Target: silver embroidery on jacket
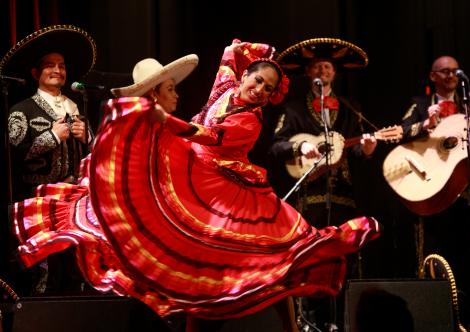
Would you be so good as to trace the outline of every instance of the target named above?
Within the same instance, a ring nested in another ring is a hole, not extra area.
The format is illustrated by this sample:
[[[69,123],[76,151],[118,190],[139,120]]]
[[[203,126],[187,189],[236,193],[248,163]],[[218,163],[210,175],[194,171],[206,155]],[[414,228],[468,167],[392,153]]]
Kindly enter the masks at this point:
[[[9,117],[8,124],[9,136],[9,140],[12,145],[16,146],[21,143],[24,139],[26,135],[28,127],[27,121],[26,117],[23,112],[16,111],[11,113]]]
[[[32,98],[40,108],[44,110],[47,114],[55,120],[57,120],[60,118],[59,117],[54,111],[51,106],[47,103],[45,99],[40,96],[40,95],[36,93]]]
[[[29,121],[29,125],[34,129],[39,132],[45,131],[46,130],[51,129],[53,124],[47,119],[43,117],[39,116],[34,118]]]
[[[28,174],[23,176],[23,180],[27,183],[33,184],[44,183],[54,183],[64,178],[68,170],[68,166],[63,169],[62,168],[61,154],[62,154],[61,148],[58,148],[53,151],[51,170],[52,171],[48,174],[43,175],[39,174]],[[32,165],[28,165],[28,168],[32,170],[40,168],[41,162],[43,162],[44,166],[46,162],[44,158],[40,158],[36,164]]]
[[[50,131],[45,131],[40,135],[35,138],[32,143],[32,145],[26,156],[25,160],[29,160],[38,157],[42,154],[57,147],[57,143],[55,138],[51,133]]]
[[[23,174],[22,178],[24,182],[35,185],[42,183],[54,183],[66,177],[69,168],[68,151],[67,143],[62,141],[59,146],[54,135],[50,130],[54,123],[42,116],[38,116],[29,121],[29,126],[37,131],[42,133],[34,139],[26,157],[27,164],[26,167],[32,172],[29,174]],[[48,103],[39,94],[35,94],[32,98],[37,105],[43,110],[55,121],[59,119],[59,117]],[[50,174],[41,174],[36,172],[47,166],[47,158],[40,156],[47,151],[52,151],[50,170]],[[23,140],[28,129],[28,123],[23,113],[19,112],[24,118],[24,132],[21,140]]]

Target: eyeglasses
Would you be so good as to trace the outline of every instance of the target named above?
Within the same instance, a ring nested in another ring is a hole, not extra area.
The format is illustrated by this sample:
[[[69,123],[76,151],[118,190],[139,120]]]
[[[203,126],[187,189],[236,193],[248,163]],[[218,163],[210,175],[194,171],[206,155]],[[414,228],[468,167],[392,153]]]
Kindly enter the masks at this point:
[[[457,70],[460,68],[449,69],[451,68],[445,68],[437,70],[431,71],[435,73],[440,73],[446,76],[450,76],[451,72],[455,77]]]

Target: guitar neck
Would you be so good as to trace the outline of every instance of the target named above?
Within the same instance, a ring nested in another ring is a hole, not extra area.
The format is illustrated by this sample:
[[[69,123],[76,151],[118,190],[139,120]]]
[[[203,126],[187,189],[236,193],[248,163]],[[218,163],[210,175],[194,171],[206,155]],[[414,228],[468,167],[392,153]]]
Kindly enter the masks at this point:
[[[339,163],[343,155],[344,148],[347,148],[360,143],[362,136],[363,135],[347,139],[337,132],[330,131],[327,138],[325,134],[316,136],[305,133],[300,133],[295,135],[290,138],[289,142],[307,142],[317,147],[320,152],[325,152],[326,148],[326,142],[333,147],[330,150],[330,165],[326,166],[323,158],[317,161],[319,167],[317,170],[312,172],[312,167],[314,162],[314,158],[307,158],[304,156],[298,156],[286,162],[286,167],[289,174],[294,178],[299,179],[307,173],[305,172],[310,172],[309,178],[312,179],[319,175],[325,167],[330,167]],[[400,126],[393,126],[395,127],[384,128],[372,134],[378,140],[396,140],[400,138],[402,131]]]
[[[356,136],[358,137],[354,137],[347,139],[345,139],[344,144],[344,148],[348,148],[354,145],[359,144],[362,137],[363,136]]]
[[[381,129],[380,130],[370,134],[374,136],[375,137],[377,141],[387,141],[391,142],[398,141],[402,136],[403,130],[401,126],[392,126],[394,127],[389,127]],[[361,136],[353,137],[354,138],[345,139],[344,143],[344,147],[347,148],[360,143],[362,136],[361,134]]]

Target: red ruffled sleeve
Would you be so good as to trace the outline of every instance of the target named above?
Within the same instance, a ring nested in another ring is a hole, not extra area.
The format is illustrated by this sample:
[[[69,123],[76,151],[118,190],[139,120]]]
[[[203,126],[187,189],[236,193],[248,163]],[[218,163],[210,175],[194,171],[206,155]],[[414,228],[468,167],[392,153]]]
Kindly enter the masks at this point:
[[[260,43],[247,43],[242,46],[242,54],[235,53],[231,47],[226,47],[222,57],[221,61],[211,93],[211,95],[219,89],[223,85],[230,81],[235,82],[240,79],[244,71],[252,61],[261,58],[268,58],[272,57],[274,50],[272,46]],[[232,43],[241,43],[236,38]]]

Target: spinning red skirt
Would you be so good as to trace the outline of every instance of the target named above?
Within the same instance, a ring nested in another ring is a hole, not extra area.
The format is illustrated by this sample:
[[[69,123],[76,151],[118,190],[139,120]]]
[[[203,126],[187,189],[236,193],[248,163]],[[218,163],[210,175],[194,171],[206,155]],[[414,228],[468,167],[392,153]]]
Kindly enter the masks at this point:
[[[151,120],[152,105],[144,98],[123,98],[108,101],[105,117],[90,159],[84,164],[90,175],[83,178],[80,186],[61,184],[41,186],[38,190],[38,197],[15,204],[16,230],[21,243],[20,254],[26,264],[31,265],[52,253],[73,245],[77,246],[77,259],[85,277],[96,289],[135,297],[146,303],[162,316],[183,311],[202,318],[217,319],[241,316],[255,312],[289,295],[314,296],[336,295],[343,285],[345,273],[345,255],[358,250],[368,241],[379,235],[379,225],[373,218],[361,217],[349,221],[338,227],[330,227],[318,230],[310,226],[295,209],[278,198],[267,183],[264,170],[250,163],[245,156],[258,136],[261,125],[254,111],[241,112],[227,117],[218,129],[225,131],[221,143],[213,146],[195,143],[192,138],[175,135],[169,128]]]

